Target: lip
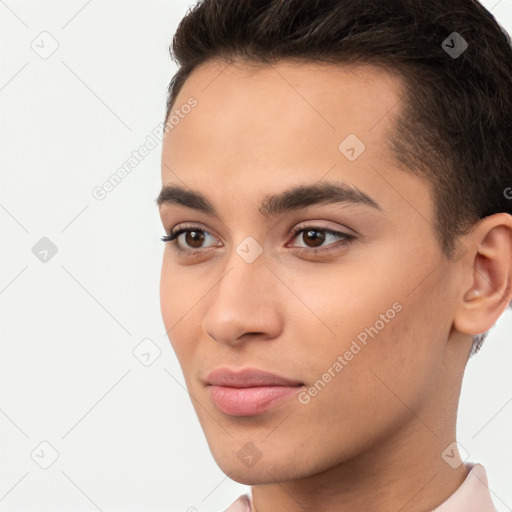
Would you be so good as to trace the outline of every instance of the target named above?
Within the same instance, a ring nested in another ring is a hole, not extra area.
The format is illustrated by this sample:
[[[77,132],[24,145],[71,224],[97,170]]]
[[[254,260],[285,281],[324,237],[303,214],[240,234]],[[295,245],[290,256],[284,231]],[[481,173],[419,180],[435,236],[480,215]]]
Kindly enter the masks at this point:
[[[302,382],[253,368],[249,368],[239,371],[234,371],[228,368],[219,368],[209,374],[206,382],[210,397],[217,407],[226,414],[237,416],[249,416],[262,413],[298,392],[299,388],[303,386]]]
[[[254,368],[248,368],[237,371],[227,368],[218,368],[211,372],[206,379],[206,384],[211,385],[224,386],[242,388],[261,386],[296,386],[304,384],[297,380],[290,379],[282,376]]]

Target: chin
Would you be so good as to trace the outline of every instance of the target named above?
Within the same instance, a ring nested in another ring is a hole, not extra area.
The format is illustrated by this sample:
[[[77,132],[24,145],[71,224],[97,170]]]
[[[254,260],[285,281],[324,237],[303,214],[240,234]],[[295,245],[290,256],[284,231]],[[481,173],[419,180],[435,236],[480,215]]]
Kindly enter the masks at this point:
[[[244,485],[254,485],[273,484],[277,482],[283,482],[300,478],[300,476],[292,473],[291,468],[283,471],[274,471],[264,466],[257,467],[250,469],[246,469],[238,467],[229,466],[225,468],[221,467],[221,470],[232,480]]]
[[[238,483],[249,486],[256,485],[275,483],[275,480],[270,478],[268,474],[265,476],[260,474],[261,470],[257,472],[251,471],[249,470],[244,472],[238,469],[230,473],[222,470],[230,479]]]
[[[276,460],[263,457],[256,462],[251,467],[250,462],[246,463],[238,458],[237,454],[229,453],[214,457],[221,471],[231,479],[243,485],[252,485],[271,484],[276,482],[282,482],[296,479],[307,476],[312,473],[306,468],[300,468],[292,461],[287,457],[283,457],[278,454]]]

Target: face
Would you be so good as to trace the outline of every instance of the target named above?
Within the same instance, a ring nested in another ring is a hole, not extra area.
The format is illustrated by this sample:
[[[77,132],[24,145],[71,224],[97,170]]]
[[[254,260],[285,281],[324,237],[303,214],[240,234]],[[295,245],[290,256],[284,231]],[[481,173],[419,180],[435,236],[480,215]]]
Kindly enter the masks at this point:
[[[270,66],[211,62],[196,69],[184,85],[175,104],[176,113],[165,136],[162,157],[162,184],[183,188],[188,194],[178,193],[176,188],[161,196],[160,215],[166,233],[188,228],[165,247],[161,277],[161,310],[169,338],[179,360],[193,404],[211,450],[222,471],[245,485],[288,480],[315,474],[374,448],[411,423],[411,410],[434,421],[444,413],[443,358],[453,319],[452,305],[456,294],[449,263],[443,256],[435,237],[432,199],[427,183],[400,168],[390,152],[387,138],[400,107],[401,85],[396,77],[371,66],[334,67],[281,62]],[[261,390],[260,400],[252,401],[249,394],[216,388],[228,404],[214,401],[208,373],[222,367],[237,371],[251,368],[273,373],[300,384],[292,388],[283,388],[279,399],[264,401],[268,387]],[[298,187],[317,187],[302,194],[289,192]],[[229,407],[229,396],[241,405]],[[193,193],[204,197],[192,202]]]

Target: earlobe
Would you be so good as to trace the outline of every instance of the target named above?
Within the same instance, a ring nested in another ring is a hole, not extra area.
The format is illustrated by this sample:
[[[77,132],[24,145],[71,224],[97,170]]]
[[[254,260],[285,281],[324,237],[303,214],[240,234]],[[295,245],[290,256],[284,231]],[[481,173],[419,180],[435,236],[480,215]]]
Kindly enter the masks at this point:
[[[453,325],[459,332],[475,335],[488,331],[496,322],[506,308],[512,297],[512,216],[504,212],[487,217],[482,220],[477,228],[466,242],[469,248],[464,258],[458,262],[463,270],[465,287],[462,291],[461,299],[457,307]]]

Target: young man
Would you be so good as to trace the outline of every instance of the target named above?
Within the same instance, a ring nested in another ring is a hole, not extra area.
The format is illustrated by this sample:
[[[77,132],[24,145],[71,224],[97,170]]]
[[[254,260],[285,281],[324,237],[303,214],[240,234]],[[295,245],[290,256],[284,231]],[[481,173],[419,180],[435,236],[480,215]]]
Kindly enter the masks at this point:
[[[252,487],[227,510],[261,512],[336,511],[485,512],[494,510],[484,466],[474,462],[456,441],[456,413],[465,365],[512,299],[512,50],[507,36],[483,6],[472,0],[203,0],[181,21],[172,46],[180,68],[170,83],[162,157],[162,190],[157,201],[166,236],[161,279],[161,310],[170,340],[179,360],[193,404],[215,460],[229,478]]]

